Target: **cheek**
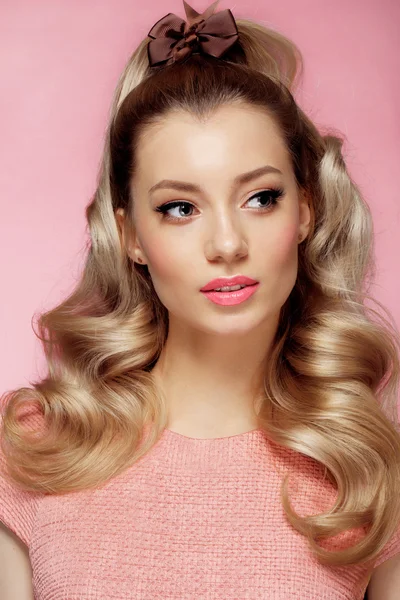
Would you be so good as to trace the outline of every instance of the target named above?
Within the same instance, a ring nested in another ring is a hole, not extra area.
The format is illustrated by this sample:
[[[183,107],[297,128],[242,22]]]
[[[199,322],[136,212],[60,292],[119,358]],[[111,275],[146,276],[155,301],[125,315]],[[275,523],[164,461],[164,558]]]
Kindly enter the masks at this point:
[[[275,234],[269,238],[268,243],[269,248],[266,253],[267,259],[266,259],[264,272],[265,276],[265,295],[276,309],[280,309],[289,296],[296,282],[298,271],[298,228],[297,224],[292,225],[290,224],[275,232]]]
[[[193,258],[191,255],[189,243],[185,242],[179,234],[168,236],[155,235],[154,239],[149,235],[146,236],[146,244],[143,248],[148,262],[148,268],[157,292],[158,286],[177,284],[182,281],[193,263]]]
[[[273,235],[268,236],[267,242],[269,249],[268,253],[270,257],[274,257],[272,261],[277,268],[282,268],[295,266],[297,269],[298,243],[298,223],[290,223],[275,231]]]

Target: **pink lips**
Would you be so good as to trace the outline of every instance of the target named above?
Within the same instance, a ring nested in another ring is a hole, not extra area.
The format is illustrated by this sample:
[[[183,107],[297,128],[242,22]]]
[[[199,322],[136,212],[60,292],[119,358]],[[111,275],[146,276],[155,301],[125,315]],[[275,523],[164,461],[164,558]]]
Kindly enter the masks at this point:
[[[202,291],[203,294],[213,302],[217,304],[226,306],[235,305],[240,303],[246,300],[255,293],[259,286],[259,283],[255,283],[238,290],[229,292],[218,292],[214,290],[208,291]]]
[[[259,282],[243,275],[239,275],[231,278],[218,278],[211,281],[205,286],[200,291],[214,303],[227,306],[241,303],[250,297],[259,288]],[[239,290],[220,292],[214,290],[217,288],[235,285],[243,285],[247,286]]]
[[[233,277],[227,278],[229,277],[222,277],[211,280],[209,283],[202,287],[200,291],[204,292],[227,286],[241,285],[245,285],[247,286],[257,284],[255,283],[259,283],[255,280],[246,276],[238,275]]]

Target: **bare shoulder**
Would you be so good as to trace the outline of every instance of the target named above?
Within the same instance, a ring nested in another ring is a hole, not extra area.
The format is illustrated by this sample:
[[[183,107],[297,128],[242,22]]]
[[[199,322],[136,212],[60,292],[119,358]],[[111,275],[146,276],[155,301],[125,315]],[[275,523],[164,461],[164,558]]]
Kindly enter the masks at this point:
[[[398,600],[400,597],[400,554],[398,554],[378,565],[373,571],[368,586],[368,600]]]
[[[33,600],[32,573],[28,549],[24,543],[8,528],[0,521],[0,582],[1,596],[2,600],[12,600],[16,598],[20,600]]]

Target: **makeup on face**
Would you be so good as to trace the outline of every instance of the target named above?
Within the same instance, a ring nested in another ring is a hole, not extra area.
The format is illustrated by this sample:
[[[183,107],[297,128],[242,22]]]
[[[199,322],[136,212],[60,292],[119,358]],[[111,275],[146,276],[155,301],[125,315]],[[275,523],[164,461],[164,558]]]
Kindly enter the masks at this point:
[[[216,304],[226,306],[230,306],[242,303],[249,298],[256,292],[260,285],[259,282],[251,285],[247,285],[240,289],[233,291],[218,291],[214,290],[201,292],[210,300]]]
[[[205,330],[220,330],[226,321],[228,327],[256,326],[269,314],[275,314],[292,289],[297,273],[298,200],[294,177],[284,143],[268,116],[225,106],[215,117],[201,124],[185,115],[181,118],[169,117],[161,129],[145,139],[140,147],[135,185],[137,231],[145,254],[155,290],[172,319]],[[252,281],[236,281],[237,276],[250,277]],[[243,312],[248,320],[242,322],[237,317]]]
[[[222,305],[234,305],[243,302],[253,294],[259,285],[259,282],[249,277],[242,275],[237,275],[233,277],[221,277],[213,279],[200,289],[201,292],[214,303]]]

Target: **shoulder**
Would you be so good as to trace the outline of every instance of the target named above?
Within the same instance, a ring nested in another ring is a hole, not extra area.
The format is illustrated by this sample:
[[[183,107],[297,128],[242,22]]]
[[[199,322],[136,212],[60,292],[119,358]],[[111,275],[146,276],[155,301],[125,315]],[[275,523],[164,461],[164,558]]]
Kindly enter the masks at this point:
[[[324,466],[313,458],[285,449],[280,452],[282,462],[286,467],[291,483],[289,489],[291,503],[301,516],[322,511],[331,507],[337,498],[337,487],[327,474]],[[396,530],[380,552],[372,565],[372,569],[368,587],[368,600],[400,600],[400,523]],[[355,530],[350,530],[334,537],[331,541],[322,543],[327,549],[331,549],[331,543],[334,542],[334,549],[344,548],[360,541],[364,534],[362,528]]]
[[[0,521],[27,546],[29,547],[35,519],[41,500],[44,495],[37,492],[32,492],[25,490],[21,487],[10,477],[6,460],[3,453],[2,444],[0,444]],[[2,436],[2,417],[0,411],[0,431]],[[34,420],[36,413],[32,413]]]
[[[400,524],[399,524],[393,535],[382,549],[374,563],[374,567],[373,574],[377,573],[386,572],[386,570],[397,565],[400,569]]]
[[[396,554],[384,560],[379,560],[379,565],[374,568],[367,588],[368,594],[368,600],[396,600],[399,598],[400,582],[400,549]]]
[[[3,456],[0,454],[0,521],[24,542],[29,547],[30,541],[35,518],[40,504],[41,494],[26,491],[20,488],[9,479],[7,474]]]

